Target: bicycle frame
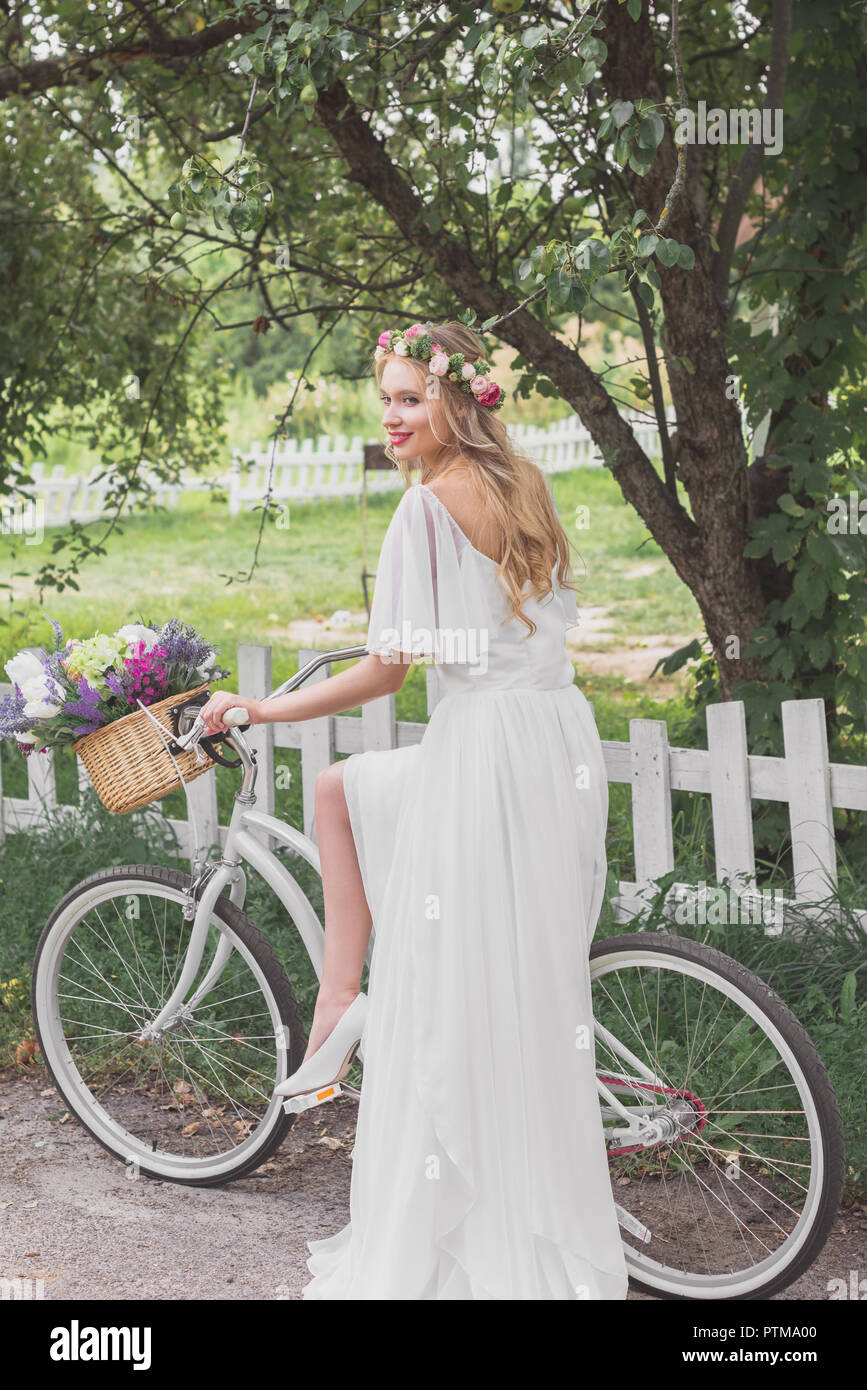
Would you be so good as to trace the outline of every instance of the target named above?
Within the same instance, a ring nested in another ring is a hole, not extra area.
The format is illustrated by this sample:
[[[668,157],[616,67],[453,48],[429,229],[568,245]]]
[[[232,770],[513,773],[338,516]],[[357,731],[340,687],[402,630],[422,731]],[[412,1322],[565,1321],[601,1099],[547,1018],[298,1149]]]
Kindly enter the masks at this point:
[[[185,916],[194,917],[190,938],[178,982],[159,1014],[142,1031],[142,1040],[156,1040],[190,1015],[218,981],[234,949],[226,936],[222,936],[206,974],[190,999],[185,998],[201,965],[213,906],[226,887],[230,886],[229,899],[240,908],[244,904],[247,880],[242,861],[254,867],[269,884],[296,925],[317,976],[321,980],[324,958],[324,930],[314,909],[289,871],[253,833],[254,828],[265,832],[292,849],[321,874],[319,851],[314,841],[298,829],[255,807],[256,755],[237,728],[225,736],[242,761],[242,786],[235,794],[233,809],[220,860],[207,862],[197,870],[194,864]],[[597,1076],[597,1092],[606,1103],[602,1108],[603,1118],[624,1120],[625,1128],[608,1129],[607,1137],[644,1145],[656,1144],[669,1137],[668,1126],[646,1113],[659,1107],[640,1103],[627,1108]],[[664,1083],[607,1030],[594,1020],[594,1035],[623,1059],[632,1075],[614,1074],[636,1098],[645,1094],[635,1076],[660,1089]],[[300,686],[317,669],[336,660],[358,658],[367,654],[366,647],[351,647],[320,654],[265,698],[273,699]],[[366,956],[369,965],[375,935],[372,930]],[[343,1089],[353,1095],[359,1094],[344,1082]],[[278,1045],[286,1047],[286,1039],[278,1039]],[[189,802],[191,817],[195,807]]]

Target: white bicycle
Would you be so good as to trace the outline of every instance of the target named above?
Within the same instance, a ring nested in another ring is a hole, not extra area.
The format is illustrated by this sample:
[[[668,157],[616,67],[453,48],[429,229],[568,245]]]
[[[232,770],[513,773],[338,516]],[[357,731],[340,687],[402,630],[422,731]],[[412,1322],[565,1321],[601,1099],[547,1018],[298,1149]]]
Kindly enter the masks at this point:
[[[105,1150],[149,1178],[210,1187],[250,1174],[278,1148],[299,1111],[343,1094],[358,1099],[360,1091],[344,1081],[308,1097],[276,1098],[273,1089],[299,1066],[306,1044],[299,1008],[283,966],[266,938],[245,913],[246,864],[257,871],[281,901],[321,978],[325,934],[318,915],[287,866],[255,833],[265,833],[320,872],[318,848],[303,832],[256,808],[256,755],[244,737],[246,712],[240,705],[223,716],[232,731],[209,738],[230,744],[243,771],[221,857],[192,865],[192,874],[158,866],[129,865],[102,869],[71,889],[54,910],[40,938],[33,971],[32,1006],[41,1053],[65,1105]],[[694,1299],[765,1299],[794,1281],[822,1250],[839,1204],[844,1168],[842,1125],[828,1074],[805,1030],[778,996],[736,961],[690,939],[654,932],[635,932],[595,943],[590,951],[597,1081],[613,1186],[632,1285],[657,1296]],[[179,708],[166,753],[195,747],[206,730],[197,712],[210,694],[204,691]],[[294,689],[325,663],[365,656],[358,646],[320,654],[268,697]]]

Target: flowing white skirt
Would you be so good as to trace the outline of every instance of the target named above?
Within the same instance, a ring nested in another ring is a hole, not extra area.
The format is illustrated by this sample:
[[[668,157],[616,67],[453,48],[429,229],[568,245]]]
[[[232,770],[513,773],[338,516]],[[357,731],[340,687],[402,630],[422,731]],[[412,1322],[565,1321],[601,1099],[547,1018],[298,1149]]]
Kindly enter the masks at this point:
[[[510,689],[448,696],[439,703],[418,746],[352,755],[347,761],[344,785],[362,875],[374,925],[367,1020],[362,1044],[364,1067],[352,1172],[349,1223],[331,1237],[311,1242],[304,1299],[625,1299],[627,1274],[614,1204],[597,1097],[588,954],[604,891],[608,788],[598,732],[587,700],[575,685],[555,690]]]

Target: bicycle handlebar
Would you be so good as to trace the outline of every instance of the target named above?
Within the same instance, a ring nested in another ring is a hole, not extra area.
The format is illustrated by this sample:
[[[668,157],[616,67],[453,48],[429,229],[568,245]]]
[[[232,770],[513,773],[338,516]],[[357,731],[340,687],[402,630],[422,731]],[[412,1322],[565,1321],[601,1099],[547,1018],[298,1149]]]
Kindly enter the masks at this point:
[[[319,654],[285,682],[270,693],[265,699],[271,700],[298,687],[312,674],[322,666],[335,660],[359,658],[367,654],[367,647],[361,646],[341,649]],[[186,750],[196,745],[209,726],[198,714],[188,733],[175,737],[174,741],[181,749]],[[223,722],[231,728],[248,722],[248,712],[242,705],[229,707],[222,717]]]

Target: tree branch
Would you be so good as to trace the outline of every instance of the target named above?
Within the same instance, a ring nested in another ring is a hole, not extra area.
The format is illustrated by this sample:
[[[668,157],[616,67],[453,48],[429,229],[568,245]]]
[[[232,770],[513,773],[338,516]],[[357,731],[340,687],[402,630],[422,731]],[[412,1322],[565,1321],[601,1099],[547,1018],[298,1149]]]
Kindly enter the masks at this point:
[[[725,307],[728,295],[728,283],[737,234],[747,199],[763,162],[765,146],[750,144],[744,151],[732,180],[716,233],[716,238],[719,249],[713,265],[714,290],[721,304]],[[771,49],[765,110],[782,109],[786,86],[786,74],[790,49],[792,17],[792,0],[772,0],[772,20]]]
[[[425,208],[390,157],[384,143],[361,118],[342,80],[336,79],[318,94],[317,115],[345,160],[347,178],[365,188],[376,203],[388,213],[407,240],[425,254],[432,269],[462,302],[473,307],[482,319],[498,319],[498,334],[554,382],[588,429],[626,497],[656,535],[665,534],[665,548],[675,566],[688,566],[688,552],[698,539],[697,527],[664,483],[616,408],[614,401],[580,355],[550,332],[545,325],[496,283],[486,283],[473,256],[458,240],[442,232],[430,233],[424,221]],[[524,303],[545,293],[544,286]]]
[[[0,68],[0,99],[12,94],[27,96],[59,87],[76,86],[105,76],[105,70],[145,60],[167,63],[179,59],[193,59],[221,46],[240,33],[247,33],[259,27],[260,22],[255,13],[241,13],[194,34],[184,35],[153,34],[147,42],[125,42],[84,55],[37,60],[21,65],[9,61]]]

